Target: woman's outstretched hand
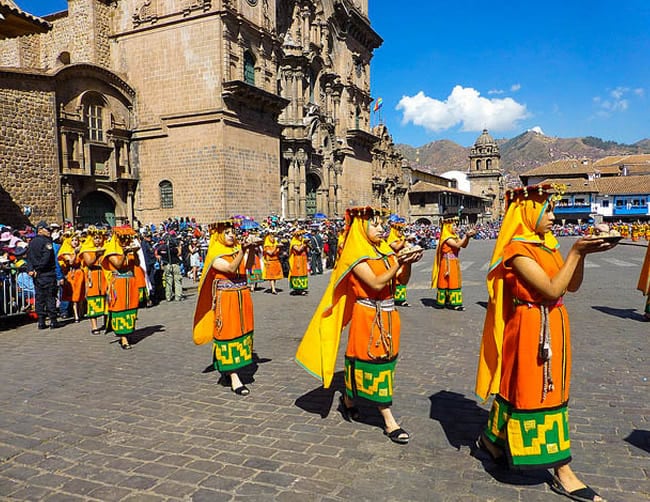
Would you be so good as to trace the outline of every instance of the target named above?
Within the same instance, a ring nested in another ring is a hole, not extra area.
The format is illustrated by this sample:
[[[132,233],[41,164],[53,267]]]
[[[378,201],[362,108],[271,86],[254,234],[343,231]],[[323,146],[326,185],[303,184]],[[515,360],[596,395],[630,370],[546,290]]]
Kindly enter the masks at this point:
[[[604,239],[595,238],[591,237],[584,237],[579,239],[573,244],[573,248],[582,255],[598,252],[606,251],[611,249],[616,246],[617,242],[608,241]]]

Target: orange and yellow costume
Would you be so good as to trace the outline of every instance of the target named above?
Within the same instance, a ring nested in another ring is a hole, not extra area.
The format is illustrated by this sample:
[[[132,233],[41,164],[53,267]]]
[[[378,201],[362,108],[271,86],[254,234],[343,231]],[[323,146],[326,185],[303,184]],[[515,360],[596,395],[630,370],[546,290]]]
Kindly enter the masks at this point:
[[[340,256],[334,269],[327,288],[297,350],[296,361],[307,371],[321,380],[325,389],[330,386],[333,376],[341,334],[346,325],[350,325],[345,358],[345,382],[347,395],[352,398],[361,398],[375,404],[390,405],[392,401],[394,371],[399,351],[400,339],[400,317],[394,306],[392,281],[379,291],[374,291],[357,278],[352,269],[359,263],[366,261],[376,275],[386,271],[398,259],[385,241],[376,246],[369,240],[365,229],[370,216],[382,213],[372,208],[351,208],[346,211],[346,232]]]
[[[460,249],[450,246],[447,241],[450,239],[458,240],[459,238],[455,231],[455,225],[458,221],[457,217],[444,219],[433,265],[432,273],[431,288],[437,288],[436,307],[441,308],[457,308],[462,307],[463,303],[462,288],[462,277],[459,258]]]
[[[556,238],[549,232],[540,237],[535,231],[538,222],[550,203],[547,187],[532,187],[510,193],[506,212],[490,263],[487,279],[489,301],[485,320],[477,374],[476,393],[484,401],[492,394],[496,394],[484,433],[488,440],[505,450],[510,466],[522,469],[537,469],[561,466],[571,461],[567,404],[569,399],[571,368],[571,351],[569,319],[562,297],[553,302],[547,302],[510,267],[510,260],[518,255],[531,258],[552,278],[564,264]]]
[[[277,240],[274,235],[269,234],[264,238],[263,251],[264,267],[263,276],[264,280],[279,280],[283,278],[283,271],[279,257],[280,251]]]
[[[139,265],[137,254],[124,248],[125,243],[130,242],[136,232],[129,226],[113,227],[113,234],[105,246],[105,250],[101,263],[108,280],[107,289],[107,307],[110,317],[110,325],[115,334],[121,336],[127,336],[135,330],[139,300],[139,292],[134,270]],[[110,260],[111,256],[121,257],[121,266],[115,266]]]
[[[213,342],[213,364],[215,369],[223,373],[233,371],[251,364],[253,359],[254,313],[251,293],[247,284],[245,264],[243,259],[235,273],[220,272],[212,266],[215,259],[219,258],[231,263],[241,248],[239,242],[232,246],[227,245],[224,235],[225,231],[234,225],[231,219],[214,224],[211,228],[212,233],[199,287],[198,298],[194,316],[193,333],[194,343],[198,345]]]
[[[641,291],[646,297],[646,301],[644,311],[644,315],[645,319],[650,320],[650,246],[648,246],[645,255],[637,285],[637,289]]]
[[[89,318],[96,318],[105,315],[106,311],[106,294],[108,282],[101,265],[102,256],[105,248],[96,246],[93,239],[93,235],[97,233],[104,235],[104,231],[94,229],[89,230],[89,234],[82,245],[79,254],[86,264],[83,268],[84,272],[87,309],[86,316]]]
[[[406,246],[406,238],[404,234],[405,223],[398,221],[391,223],[391,228],[388,236],[386,240],[388,244],[396,254]],[[407,299],[407,289],[406,284],[401,284],[398,278],[395,285],[395,289],[394,298],[397,305],[403,305]]]
[[[308,288],[308,249],[304,237],[305,231],[301,229],[295,232],[290,242],[289,257],[289,288],[295,292],[305,292]]]
[[[73,237],[67,237],[62,244],[58,252],[57,257],[63,273],[65,277],[62,290],[62,297],[63,301],[79,302],[83,300],[85,296],[84,277],[80,255],[72,246],[72,241]]]

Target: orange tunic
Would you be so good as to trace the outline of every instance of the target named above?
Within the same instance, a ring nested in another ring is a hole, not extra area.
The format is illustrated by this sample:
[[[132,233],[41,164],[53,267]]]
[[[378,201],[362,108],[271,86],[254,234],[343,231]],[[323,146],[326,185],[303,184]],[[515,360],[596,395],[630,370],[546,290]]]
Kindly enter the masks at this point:
[[[84,299],[84,294],[85,290],[84,285],[84,274],[81,268],[81,262],[78,256],[76,256],[71,264],[64,260],[59,260],[61,265],[62,270],[65,276],[62,292],[62,299],[65,301],[78,302]],[[66,254],[61,256],[65,257],[70,256]]]
[[[437,284],[437,289],[450,290],[454,290],[461,289],[462,285],[462,278],[459,259],[459,249],[452,247],[445,241],[441,246],[439,269]]]
[[[280,250],[276,244],[271,246],[265,246],[263,250],[264,256],[264,274],[263,276],[264,280],[276,280],[283,279],[283,272],[279,257]]]
[[[506,266],[505,287],[509,288],[517,303],[504,312],[506,319],[502,352],[502,369],[499,394],[517,409],[532,410],[557,406],[568,402],[571,367],[571,351],[569,318],[563,302],[559,301],[552,305],[547,305],[552,357],[551,372],[554,390],[549,390],[542,402],[544,375],[544,368],[538,356],[543,302],[541,296]],[[529,257],[536,261],[550,277],[556,275],[564,262],[558,249],[552,252],[540,246],[514,241],[505,248],[503,264],[507,264],[508,260],[518,255]]]
[[[246,273],[244,260],[243,259],[236,274],[229,274],[215,270],[212,285],[215,315],[215,323],[213,335],[214,339],[220,341],[232,340],[254,331],[254,318],[252,297],[250,290],[246,285]],[[234,260],[233,254],[220,257],[230,263]],[[233,288],[228,286],[234,284],[241,284],[241,287]]]
[[[389,360],[395,358],[399,352],[401,327],[399,314],[397,310],[387,311],[381,311],[381,324],[376,318],[376,309],[356,302],[352,305],[352,314],[350,324],[346,356],[352,358],[364,361]],[[378,292],[373,290],[359,279],[352,273],[349,278],[355,298],[368,298],[372,300],[389,300],[393,298],[392,287],[390,283]],[[376,275],[383,273],[391,266],[380,259],[366,261]],[[387,260],[392,261],[397,259],[393,256],[389,256]],[[385,337],[389,334],[389,340]]]

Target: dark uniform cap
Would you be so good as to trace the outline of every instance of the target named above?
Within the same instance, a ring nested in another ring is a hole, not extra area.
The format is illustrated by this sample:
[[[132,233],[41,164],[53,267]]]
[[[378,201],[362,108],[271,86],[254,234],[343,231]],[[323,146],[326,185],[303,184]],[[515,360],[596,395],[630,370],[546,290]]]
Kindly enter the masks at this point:
[[[50,226],[46,221],[42,220],[41,221],[40,220],[36,226],[36,228],[37,230],[42,228],[49,229],[50,227]]]

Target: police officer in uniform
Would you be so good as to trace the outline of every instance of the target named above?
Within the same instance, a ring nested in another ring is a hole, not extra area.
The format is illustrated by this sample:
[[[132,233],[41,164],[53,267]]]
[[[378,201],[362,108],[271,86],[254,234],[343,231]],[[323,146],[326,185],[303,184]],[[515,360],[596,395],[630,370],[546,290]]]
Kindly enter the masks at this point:
[[[56,260],[48,222],[40,221],[36,226],[37,234],[29,244],[27,252],[28,272],[34,281],[35,291],[35,308],[38,318],[38,328],[43,330],[47,327],[45,318],[50,317],[50,329],[58,328],[56,302],[58,290],[56,275]]]

